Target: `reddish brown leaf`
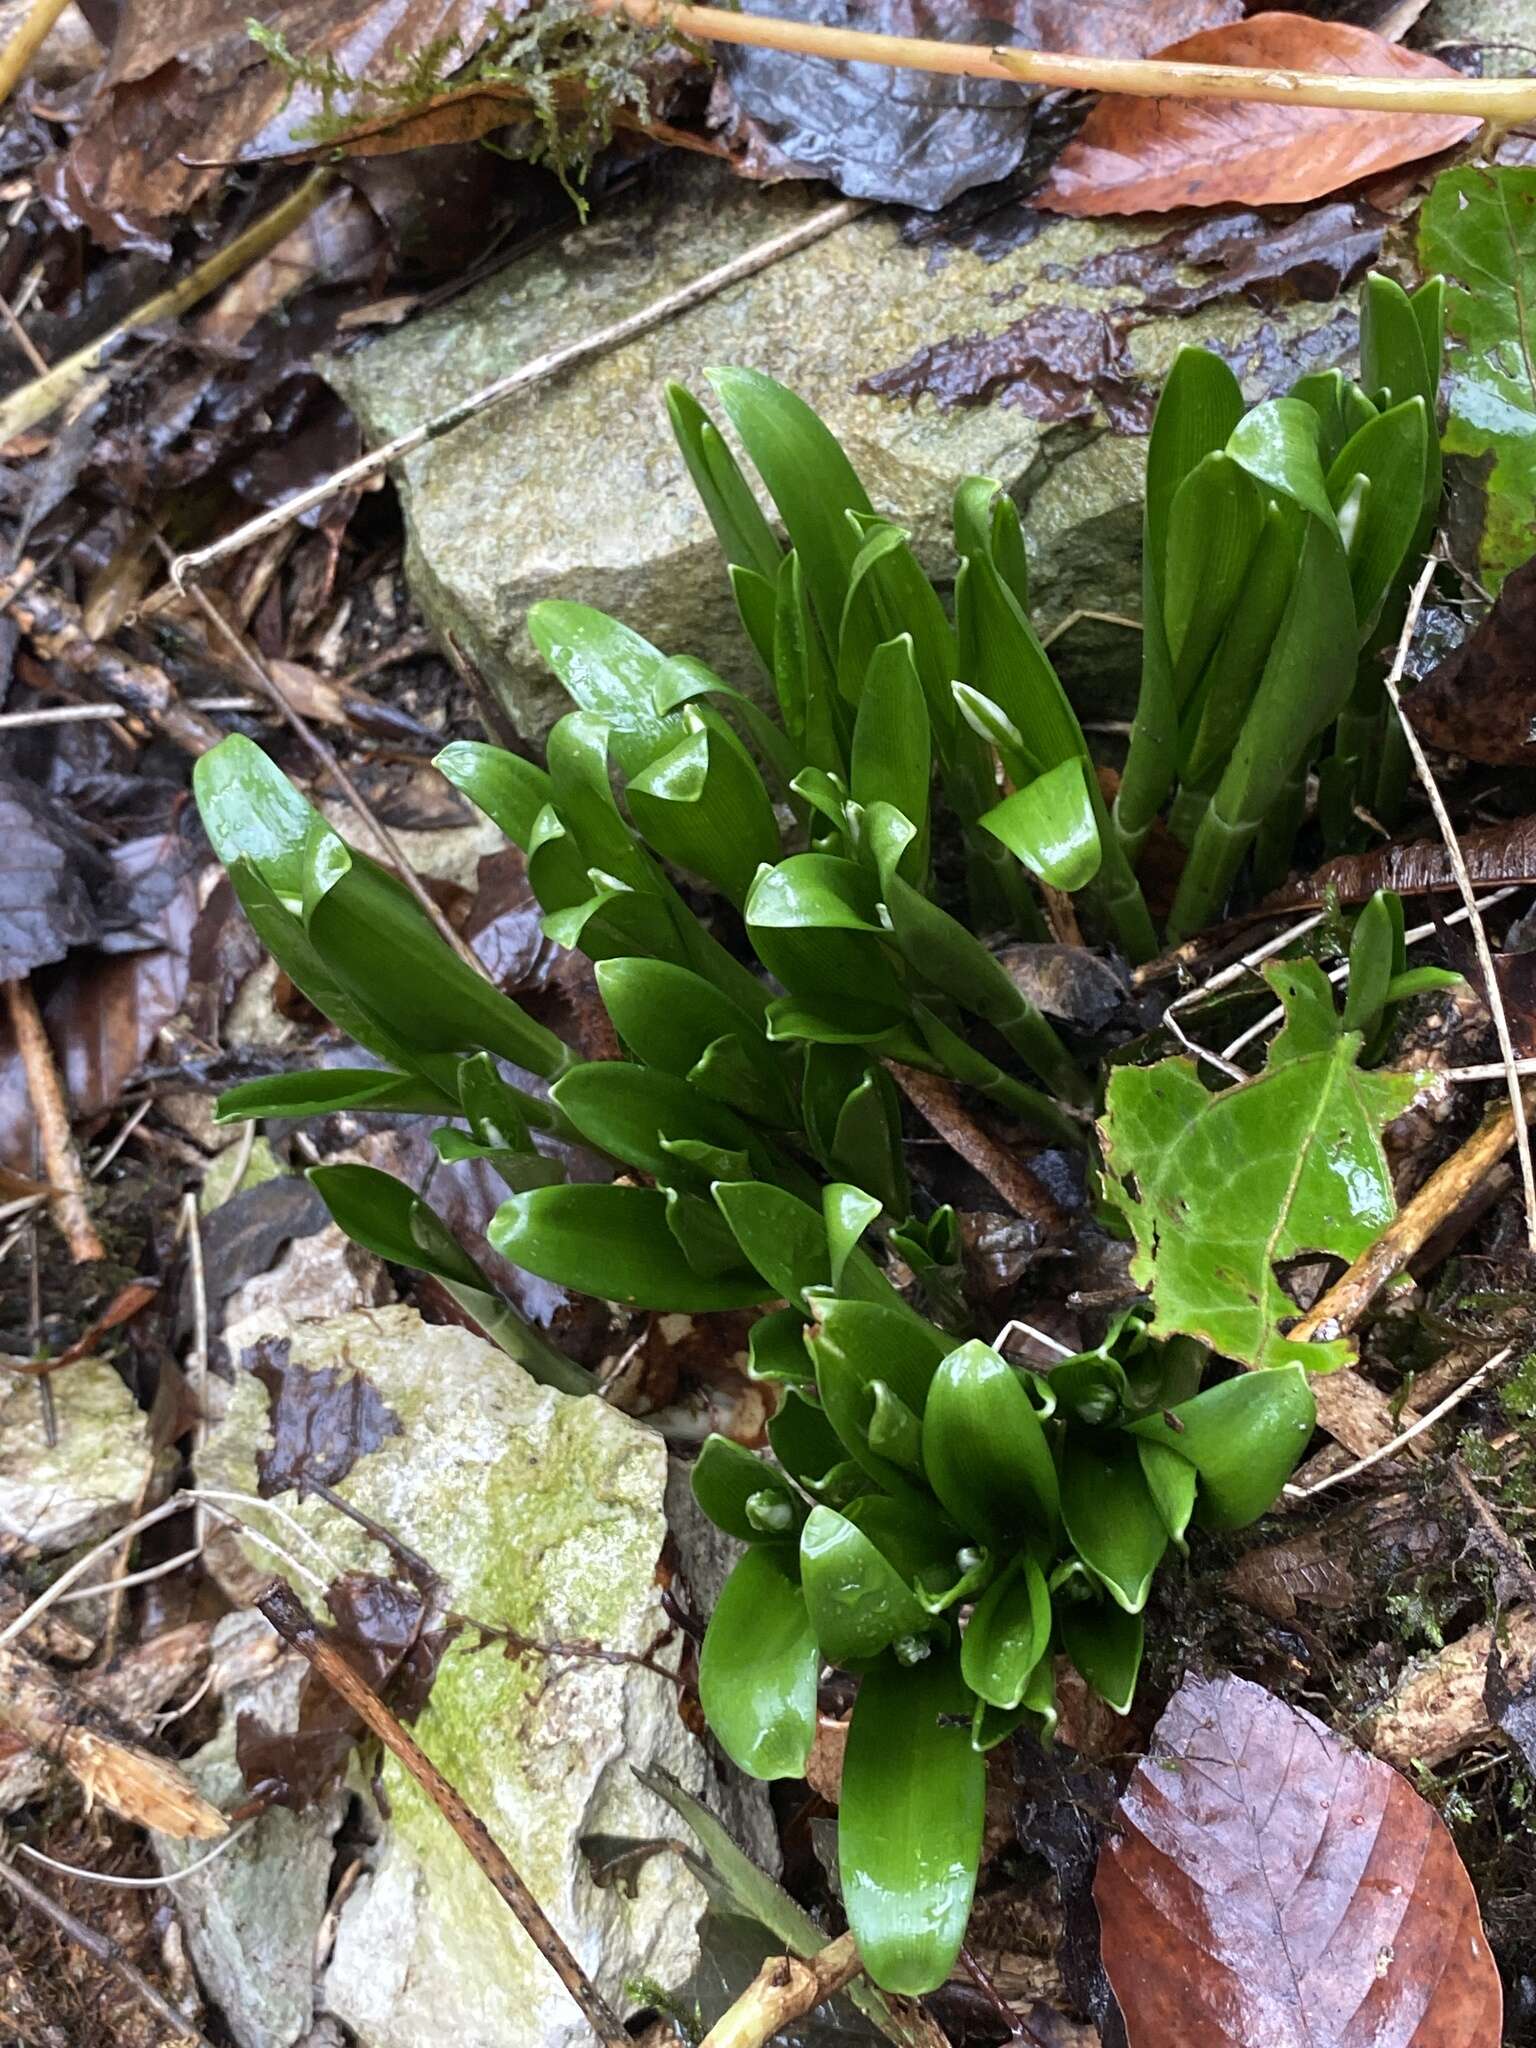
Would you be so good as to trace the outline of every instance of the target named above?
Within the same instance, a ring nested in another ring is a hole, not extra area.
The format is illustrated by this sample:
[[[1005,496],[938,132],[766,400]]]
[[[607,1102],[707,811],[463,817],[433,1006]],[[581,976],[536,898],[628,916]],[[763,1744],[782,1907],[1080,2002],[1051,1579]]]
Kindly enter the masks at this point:
[[[1343,903],[1362,903],[1379,889],[1390,889],[1404,895],[1455,890],[1458,885],[1443,843],[1438,837],[1388,845],[1358,854],[1340,856],[1271,893],[1260,907],[1263,912],[1321,906],[1332,889]],[[1475,885],[1490,888],[1536,882],[1536,818],[1522,818],[1475,829],[1459,835],[1468,874]]]
[[[271,1338],[259,1341],[251,1368],[270,1396],[271,1447],[258,1450],[256,1457],[260,1490],[264,1498],[295,1488],[302,1497],[314,1482],[333,1486],[349,1473],[358,1459],[376,1450],[386,1437],[401,1434],[399,1420],[363,1373],[347,1374],[329,1367],[311,1371],[293,1363],[287,1339]]]
[[[1501,2037],[1502,1993],[1470,1880],[1443,1822],[1394,1769],[1338,1740],[1321,1722],[1243,1679],[1188,1679],[1168,1707],[1118,1809],[1119,1832],[1101,1858],[1095,1888],[1107,1969],[1135,2048],[1419,2048],[1491,2048]]]
[[[1282,204],[1315,199],[1372,175],[1452,147],[1478,127],[1477,119],[1235,102],[1113,96],[1102,98],[1035,196],[1036,204],[1063,213],[1083,215],[1166,211],[1183,205]],[[1282,11],[1195,33],[1157,53],[1165,60],[1377,76],[1450,77],[1456,74],[1435,58],[1401,48],[1366,29]]]
[[[943,409],[986,403],[996,399],[1048,424],[1093,416],[1099,402],[1115,432],[1144,434],[1151,422],[1152,400],[1129,355],[1123,326],[1102,314],[1076,307],[1051,305],[990,335],[954,336],[923,347],[907,361],[862,381],[862,392],[914,399],[929,392]]]
[[[1420,735],[1432,745],[1496,766],[1536,766],[1536,562],[1535,558],[1507,576],[1491,609],[1473,635],[1426,676],[1404,704]]]

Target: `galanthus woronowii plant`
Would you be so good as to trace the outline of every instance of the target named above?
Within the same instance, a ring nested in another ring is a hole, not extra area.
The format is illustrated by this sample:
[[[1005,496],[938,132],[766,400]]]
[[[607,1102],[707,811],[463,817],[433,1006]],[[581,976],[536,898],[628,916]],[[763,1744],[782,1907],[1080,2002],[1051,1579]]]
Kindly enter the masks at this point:
[[[588,1063],[450,951],[400,882],[346,843],[247,739],[232,737],[198,764],[197,801],[241,902],[278,963],[370,1062],[255,1081],[221,1098],[225,1118],[370,1110],[434,1115],[440,1156],[486,1160],[509,1191],[490,1229],[497,1251],[538,1276],[642,1311],[752,1309],[751,1370],[780,1391],[768,1459],[714,1437],[694,1468],[699,1502],[745,1549],[707,1627],[699,1686],[713,1732],[741,1768],[767,1779],[804,1773],[825,1666],[858,1676],[838,1825],[849,1925],[878,1984],[918,1993],[944,1980],[964,1933],[981,1841],[987,1750],[1019,1728],[1050,1734],[1061,1658],[1117,1709],[1132,1702],[1155,1570],[1194,1526],[1237,1528],[1269,1507],[1314,1428],[1307,1371],[1340,1363],[1342,1346],[1291,1342],[1274,1261],[1306,1249],[1354,1256],[1394,1213],[1380,1128],[1413,1097],[1415,1077],[1371,1072],[1398,1003],[1444,976],[1408,971],[1398,902],[1380,896],[1356,920],[1344,1014],[1315,962],[1270,968],[1287,1017],[1260,1073],[1214,1095],[1188,1060],[1119,1067],[1101,1087],[976,932],[1044,933],[1040,885],[1075,895],[1088,930],[1138,960],[1159,944],[1133,862],[1162,808],[1190,853],[1171,928],[1185,934],[1219,911],[1250,855],[1284,859],[1299,783],[1315,765],[1347,837],[1354,804],[1388,772],[1372,668],[1437,501],[1438,292],[1367,283],[1363,388],[1333,374],[1248,410],[1219,359],[1187,350],[1173,370],[1150,444],[1143,693],[1125,779],[1112,812],[1075,715],[1032,625],[1017,508],[984,478],[957,489],[952,609],[804,403],[756,371],[718,372],[718,399],[779,515],[782,539],[715,423],[689,393],[669,394],[678,441],[726,553],[734,596],[766,685],[756,696],[581,604],[538,605],[529,629],[573,701],[539,765],[486,744],[448,746],[440,769],[521,847],[549,937],[588,956],[625,1057]],[[1013,1364],[970,1326],[954,1215],[913,1190],[890,1062],[949,1077],[1101,1172],[1105,1209],[1121,1214],[1143,1298],[1096,1346],[1043,1372]],[[381,1256],[432,1274],[531,1373],[576,1394],[593,1382],[518,1315],[418,1192],[372,1168],[338,1163],[312,1173],[337,1222]],[[610,1161],[618,1178],[569,1184],[539,1136],[576,1141]],[[965,851],[954,910],[936,898],[932,848],[948,832]]]

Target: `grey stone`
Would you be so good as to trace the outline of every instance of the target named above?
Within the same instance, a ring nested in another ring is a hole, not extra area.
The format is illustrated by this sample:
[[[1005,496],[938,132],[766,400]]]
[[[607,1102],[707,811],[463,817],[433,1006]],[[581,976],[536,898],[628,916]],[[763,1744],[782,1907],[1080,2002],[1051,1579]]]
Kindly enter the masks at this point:
[[[668,1632],[656,1575],[666,1537],[664,1442],[594,1397],[574,1399],[537,1384],[501,1353],[463,1329],[427,1326],[407,1307],[390,1306],[287,1329],[292,1364],[365,1373],[401,1425],[337,1484],[344,1496],[433,1563],[455,1611],[540,1643],[596,1641],[609,1651],[645,1654]],[[638,1786],[630,1766],[659,1765],[717,1802],[717,1764],[683,1722],[676,1687],[641,1664],[512,1654],[467,1629],[449,1647],[414,1733],[495,1835],[591,1976],[620,2009],[640,1982],[677,1989],[696,1965],[702,1893],[677,1857],[659,1854],[643,1867],[635,1897],[593,1884],[579,1844],[588,1833],[654,1838],[676,1832],[675,1816]],[[369,1871],[342,1908],[321,2003],[372,2048],[586,2048],[591,2036],[561,1987],[415,1782],[389,1759],[381,1773],[388,1814]],[[249,1524],[328,1579],[344,1569],[388,1570],[383,1552],[358,1526],[321,1500],[284,1494],[275,1502],[292,1520],[243,1508]],[[198,1463],[209,1485],[254,1493],[256,1453],[267,1437],[267,1392],[242,1373]],[[656,1660],[677,1659],[676,1637]]]
[[[206,1866],[182,1877],[171,1889],[189,1952],[208,1997],[219,2007],[239,2048],[291,2048],[309,2035],[314,2017],[315,1947],[327,1906],[333,1837],[345,1803],[339,1793],[302,1814],[272,1808]],[[307,1667],[301,1658],[289,1655],[267,1665],[258,1683],[227,1693],[221,1730],[182,1767],[203,1794],[227,1811],[241,1803],[246,1791],[235,1753],[238,1716],[253,1711],[274,1728],[291,1730],[296,1724],[299,1687]],[[214,1656],[225,1661],[250,1637],[272,1637],[262,1617],[248,1612],[226,1616],[215,1629]],[[162,1871],[171,1876],[207,1854],[208,1844],[151,1836]]]
[[[149,1486],[156,1462],[149,1435],[149,1420],[118,1373],[103,1359],[84,1359],[52,1377],[57,1424],[55,1444],[49,1444],[35,1382],[11,1375],[0,1392],[0,1533],[53,1553],[94,1542],[129,1520]]]
[[[438,632],[452,635],[500,691],[522,731],[539,737],[565,705],[524,631],[526,609],[539,598],[577,598],[620,616],[669,652],[691,653],[740,683],[753,677],[713,536],[671,439],[662,393],[673,377],[704,393],[707,367],[727,362],[763,368],[799,390],[844,441],[876,504],[905,523],[932,574],[951,573],[950,508],[955,483],[967,472],[995,476],[1020,500],[1033,553],[1037,607],[1046,622],[1079,609],[1135,616],[1143,442],[1082,422],[1047,428],[1000,402],[950,411],[859,393],[859,381],[954,333],[994,332],[1048,305],[1110,307],[1111,296],[1072,283],[1067,274],[1092,255],[1156,236],[1167,224],[1060,220],[992,263],[963,248],[939,253],[904,245],[894,218],[873,212],[655,329],[462,425],[398,466],[412,586]],[[586,229],[530,252],[456,303],[329,365],[328,373],[375,442],[415,425],[544,351],[591,334],[798,222],[827,202],[822,189],[789,185],[763,190],[700,163],[677,161]],[[1284,348],[1315,332],[1325,361],[1349,346],[1351,327],[1334,306],[1303,305],[1270,314],[1235,301],[1137,327],[1129,343],[1138,370],[1158,380],[1182,341],[1206,341],[1251,362],[1257,387]],[[1085,712],[1125,711],[1124,683],[1138,660],[1135,632],[1105,627],[1073,639],[1071,667],[1089,680]]]

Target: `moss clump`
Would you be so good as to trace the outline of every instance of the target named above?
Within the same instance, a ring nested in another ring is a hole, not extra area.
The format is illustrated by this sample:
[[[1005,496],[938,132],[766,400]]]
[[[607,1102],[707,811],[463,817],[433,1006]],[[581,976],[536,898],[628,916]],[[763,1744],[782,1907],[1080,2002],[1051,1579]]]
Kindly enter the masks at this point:
[[[249,18],[246,32],[286,74],[290,91],[303,86],[319,96],[319,111],[294,132],[298,140],[339,146],[361,126],[420,113],[445,94],[460,96],[478,87],[524,103],[533,120],[527,146],[513,153],[551,168],[584,219],[587,205],[579,187],[625,113],[642,123],[650,113],[645,68],[666,47],[687,46],[663,15],[652,25],[640,25],[621,11],[595,15],[582,0],[543,0],[513,21],[493,9],[482,41],[470,52],[457,34],[435,39],[416,52],[393,52],[390,78],[353,77],[332,53],[308,55],[293,53],[281,31]]]

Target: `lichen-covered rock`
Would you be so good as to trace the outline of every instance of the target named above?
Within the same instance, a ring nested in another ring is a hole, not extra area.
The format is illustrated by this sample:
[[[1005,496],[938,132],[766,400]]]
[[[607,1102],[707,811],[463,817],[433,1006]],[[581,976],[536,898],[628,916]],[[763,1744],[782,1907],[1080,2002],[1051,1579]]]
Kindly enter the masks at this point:
[[[1026,509],[1039,609],[1047,619],[1078,609],[1137,615],[1142,440],[1109,434],[1087,420],[1047,427],[1000,401],[949,410],[859,392],[860,382],[953,335],[993,334],[1047,307],[1111,308],[1115,296],[1074,282],[1071,273],[1093,255],[1153,237],[1166,224],[1058,220],[990,263],[970,249],[930,250],[905,243],[892,215],[872,212],[663,325],[464,424],[398,466],[413,588],[439,632],[451,633],[496,686],[522,730],[538,737],[565,705],[523,630],[526,610],[538,598],[576,598],[615,613],[670,651],[692,653],[741,683],[753,679],[715,542],[669,434],[662,387],[672,377],[702,391],[710,364],[760,367],[797,388],[843,438],[877,505],[907,524],[927,565],[941,577],[951,571],[950,508],[955,484],[967,471],[997,477]],[[824,187],[787,185],[766,190],[689,159],[655,171],[645,192],[612,204],[591,227],[530,251],[473,292],[328,367],[373,442],[415,425],[546,350],[589,336],[783,231],[828,202]],[[1182,340],[1207,340],[1243,359],[1249,347],[1278,375],[1296,338],[1338,323],[1315,368],[1348,347],[1351,327],[1334,306],[1302,305],[1269,314],[1236,299],[1185,318],[1161,317],[1137,326],[1126,344],[1137,371],[1157,380]],[[1089,683],[1085,709],[1125,709],[1124,687],[1139,658],[1135,632],[1088,628],[1073,666]]]
[[[130,1518],[149,1484],[155,1461],[147,1417],[118,1373],[103,1359],[83,1359],[52,1376],[57,1440],[50,1446],[37,1386],[33,1379],[8,1376],[0,1390],[0,1535],[19,1539],[46,1553],[56,1553],[99,1540]]]
[[[277,1808],[267,1812],[213,1861],[181,1878],[172,1890],[191,1956],[204,1989],[222,2013],[239,2048],[291,2048],[308,2037],[314,2017],[315,1947],[327,1904],[334,1835],[345,1805],[340,1792],[301,1815]],[[246,1791],[235,1753],[238,1716],[249,1710],[273,1728],[292,1729],[297,1723],[298,1692],[306,1667],[301,1657],[274,1659],[256,1683],[228,1694],[221,1730],[182,1766],[202,1794],[229,1812],[243,1800]],[[251,1637],[271,1636],[260,1616],[247,1612],[224,1616],[215,1631],[214,1657],[227,1662]],[[207,1856],[207,1843],[183,1842],[157,1834],[151,1837],[161,1868],[168,1876]]]
[[[288,1368],[361,1372],[399,1423],[337,1483],[341,1493],[433,1564],[457,1613],[540,1642],[590,1642],[638,1657],[668,1631],[655,1574],[666,1535],[664,1443],[593,1397],[574,1399],[537,1384],[501,1353],[463,1330],[427,1325],[399,1305],[290,1328]],[[636,1784],[630,1766],[658,1763],[712,1799],[714,1767],[680,1717],[676,1687],[638,1664],[510,1654],[499,1641],[464,1631],[446,1653],[415,1735],[493,1832],[592,1977],[621,2009],[640,1981],[678,1987],[695,1964],[702,1895],[677,1858],[662,1854],[644,1864],[635,1893],[593,1886],[579,1844],[588,1833],[653,1837],[675,1832],[675,1819]],[[392,1761],[382,1771],[388,1811],[373,1869],[344,1907],[321,2002],[373,2048],[587,2048],[588,2032],[565,1993],[431,1804]],[[268,1442],[266,1389],[242,1373],[199,1464],[210,1485],[255,1491],[257,1452]],[[278,1498],[320,1546],[304,1560],[327,1575],[350,1567],[387,1572],[388,1558],[360,1528],[317,1499]],[[269,1518],[264,1530],[292,1554],[293,1528]]]

